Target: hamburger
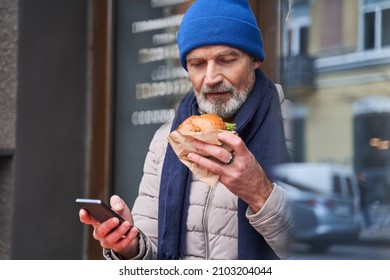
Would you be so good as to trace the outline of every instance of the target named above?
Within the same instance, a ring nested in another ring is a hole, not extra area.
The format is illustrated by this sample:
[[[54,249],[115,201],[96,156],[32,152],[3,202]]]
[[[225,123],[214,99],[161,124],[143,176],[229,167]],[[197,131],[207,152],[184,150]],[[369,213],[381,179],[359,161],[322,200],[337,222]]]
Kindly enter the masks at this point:
[[[190,161],[188,158],[188,152],[195,152],[202,155],[202,154],[193,147],[192,143],[194,139],[196,139],[211,144],[218,145],[230,151],[231,149],[225,144],[219,141],[217,136],[222,130],[231,131],[235,134],[235,124],[228,123],[224,122],[222,118],[215,114],[205,114],[201,115],[193,115],[184,120],[178,127],[176,130],[172,131],[168,137],[168,140],[179,159],[184,164],[197,176],[199,180],[204,182],[213,188],[218,182],[220,175],[211,172],[210,170],[204,169]],[[213,158],[206,154],[203,155],[204,156],[213,159]]]
[[[233,131],[235,127],[235,124],[229,123],[224,122],[222,118],[215,114],[203,114],[201,115],[193,115],[184,120],[178,127],[177,131],[182,133],[185,132],[206,132],[218,130],[226,130]]]

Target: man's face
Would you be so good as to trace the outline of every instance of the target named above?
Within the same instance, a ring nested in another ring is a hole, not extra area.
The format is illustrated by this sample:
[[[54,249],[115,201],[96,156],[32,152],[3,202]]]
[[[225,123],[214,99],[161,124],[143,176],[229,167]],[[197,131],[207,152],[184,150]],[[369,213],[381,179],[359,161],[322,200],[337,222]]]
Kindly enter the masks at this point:
[[[252,89],[255,81],[255,75],[254,70],[260,66],[260,62],[247,54],[238,49],[226,46],[207,46],[205,47],[200,47],[191,51],[186,57],[189,76],[193,86],[199,107],[200,113],[214,113],[225,119],[233,117],[245,101]]]

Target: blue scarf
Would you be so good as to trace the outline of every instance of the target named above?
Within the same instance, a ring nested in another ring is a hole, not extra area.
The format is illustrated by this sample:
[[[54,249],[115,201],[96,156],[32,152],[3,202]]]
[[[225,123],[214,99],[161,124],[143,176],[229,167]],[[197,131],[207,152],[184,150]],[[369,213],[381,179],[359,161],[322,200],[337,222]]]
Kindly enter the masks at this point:
[[[242,138],[249,149],[254,155],[270,179],[272,166],[286,160],[287,152],[284,136],[281,111],[279,98],[274,84],[260,70],[256,70],[256,82],[254,88],[237,114],[234,121],[238,135]],[[159,198],[158,229],[158,259],[180,259],[185,255],[186,247],[186,223],[188,212],[190,187],[192,176],[189,170],[177,157],[170,145],[168,145],[163,166]],[[238,198],[238,259],[279,259],[262,236],[250,225],[245,213],[248,206],[244,201]],[[194,93],[190,92],[183,99],[178,109],[172,125],[171,131],[175,130],[179,124],[191,115],[199,115],[196,99]]]

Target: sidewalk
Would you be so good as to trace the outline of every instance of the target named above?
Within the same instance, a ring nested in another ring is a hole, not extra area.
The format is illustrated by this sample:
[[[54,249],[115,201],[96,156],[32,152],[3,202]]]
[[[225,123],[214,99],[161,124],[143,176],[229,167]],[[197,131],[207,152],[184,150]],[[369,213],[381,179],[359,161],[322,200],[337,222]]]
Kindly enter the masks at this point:
[[[362,232],[359,239],[360,241],[361,242],[375,244],[389,245],[390,247],[390,228],[379,228],[370,227],[372,228],[364,229]]]

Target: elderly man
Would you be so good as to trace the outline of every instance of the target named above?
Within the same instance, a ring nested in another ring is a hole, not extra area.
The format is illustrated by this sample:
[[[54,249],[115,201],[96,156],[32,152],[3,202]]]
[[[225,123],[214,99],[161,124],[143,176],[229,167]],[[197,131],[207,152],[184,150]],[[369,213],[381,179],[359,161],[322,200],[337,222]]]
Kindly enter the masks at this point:
[[[101,243],[106,259],[278,259],[287,257],[291,223],[291,215],[284,191],[272,181],[271,167],[286,160],[287,156],[279,98],[274,84],[260,69],[264,56],[262,37],[254,16],[247,0],[197,0],[187,11],[180,26],[177,37],[181,64],[188,72],[193,88],[183,99],[179,106],[174,120],[162,126],[154,135],[144,166],[144,174],[135,204],[131,211],[120,197],[114,195],[111,199],[111,207],[127,221],[121,224],[115,217],[100,224],[84,210],[80,210],[80,221],[94,226],[94,238]],[[236,134],[221,132],[217,138],[232,148],[233,152],[229,152],[222,147],[199,141],[192,143],[196,151],[188,154],[188,159],[200,167],[220,175],[219,183],[212,188],[198,179],[178,158],[167,141],[167,136],[188,116],[214,112],[226,121],[236,123]]]

